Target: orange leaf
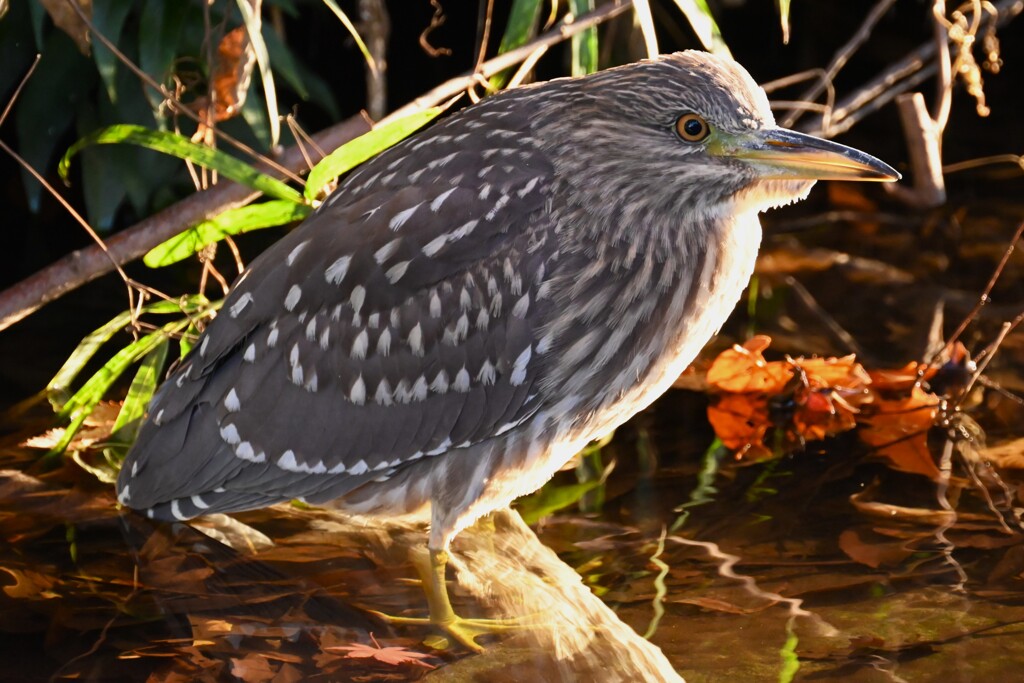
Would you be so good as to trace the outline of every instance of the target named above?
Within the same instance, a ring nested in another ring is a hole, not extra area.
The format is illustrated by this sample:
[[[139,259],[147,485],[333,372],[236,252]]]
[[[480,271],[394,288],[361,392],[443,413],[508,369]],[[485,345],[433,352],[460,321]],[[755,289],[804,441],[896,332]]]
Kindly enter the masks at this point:
[[[824,389],[809,391],[795,412],[793,418],[793,425],[798,435],[807,440],[819,440],[853,429],[856,425],[857,408],[847,401],[835,390]]]
[[[915,385],[909,397],[890,400],[879,398],[872,413],[861,416],[860,438],[866,443],[877,448],[877,454],[886,459],[897,470],[925,475],[936,480],[940,475],[927,444],[927,434],[934,422],[939,401],[937,397]]]
[[[759,393],[774,394],[780,392],[793,375],[792,369],[785,363],[768,363],[761,354],[770,344],[770,337],[758,335],[745,342],[742,346],[736,345],[720,354],[708,369],[707,378],[709,386],[720,391],[742,393]]]
[[[324,651],[343,651],[345,657],[354,658],[370,658],[391,665],[411,664],[433,670],[435,666],[422,660],[430,658],[430,655],[395,646],[387,647],[374,647],[360,643],[355,643],[351,645],[341,645],[324,647]]]
[[[853,390],[859,390],[871,384],[871,378],[862,365],[856,362],[855,356],[851,354],[843,357],[835,358],[798,358],[793,362],[807,374],[809,384],[813,386]]]
[[[739,394],[726,394],[719,397],[708,409],[708,418],[716,434],[726,447],[735,451],[746,449],[753,444],[761,444],[770,425],[766,400],[761,397]]]

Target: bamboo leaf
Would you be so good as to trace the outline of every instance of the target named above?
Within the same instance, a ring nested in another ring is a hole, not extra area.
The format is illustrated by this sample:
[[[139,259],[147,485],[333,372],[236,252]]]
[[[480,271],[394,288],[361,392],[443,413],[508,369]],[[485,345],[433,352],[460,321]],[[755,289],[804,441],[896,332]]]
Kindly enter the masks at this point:
[[[593,27],[571,37],[572,65],[571,76],[580,76],[596,72],[598,64],[598,37],[596,27]],[[594,0],[569,0],[569,7],[572,14],[578,17],[594,9]]]
[[[226,177],[275,198],[299,203],[303,202],[302,197],[296,190],[276,179],[259,172],[252,166],[218,150],[195,143],[180,135],[166,131],[154,131],[141,126],[126,124],[118,124],[94,132],[80,139],[69,148],[60,162],[59,172],[63,180],[67,179],[71,158],[81,150],[92,145],[126,143],[134,144],[180,158],[189,160],[199,165],[216,171]]]
[[[499,46],[498,53],[502,54],[524,45],[536,35],[538,21],[543,0],[514,0],[509,13],[508,23]],[[490,83],[496,89],[500,89],[506,84],[513,69],[507,69],[492,77]]]
[[[67,447],[88,416],[113,384],[129,366],[152,351],[170,335],[182,331],[190,322],[185,319],[166,324],[160,329],[133,342],[122,349],[116,354],[79,389],[67,402],[60,413],[62,417],[71,417],[72,421],[66,430],[60,442],[49,451],[49,456],[61,454]]]
[[[705,0],[675,0],[676,4],[684,14],[705,49],[715,54],[731,56],[730,52]]]
[[[434,107],[414,113],[377,127],[340,147],[320,161],[309,173],[304,192],[306,199],[310,201],[319,195],[327,183],[382,151],[392,146],[423,126],[444,111],[439,107]]]
[[[163,267],[183,260],[227,236],[286,224],[306,217],[312,211],[309,206],[283,200],[273,200],[225,211],[214,218],[200,223],[157,246],[146,254],[143,260],[146,265],[152,268]]]
[[[164,338],[143,360],[129,388],[128,392],[112,428],[112,432],[117,435],[117,440],[123,443],[133,442],[140,422],[159,382],[160,375],[166,361],[169,345],[168,339]]]
[[[82,340],[48,384],[45,391],[55,410],[62,410],[65,404],[63,398],[71,384],[101,346],[115,334],[129,325],[132,319],[131,313],[127,311],[120,314],[82,339]],[[184,307],[186,312],[195,313],[208,304],[207,298],[200,295],[193,295],[180,302],[159,301],[143,307],[142,312],[156,314],[167,314],[180,313]]]
[[[132,8],[132,3],[109,0],[104,0],[92,3],[91,19],[97,31],[116,45],[121,45],[121,34],[129,12]],[[115,104],[118,100],[117,73],[119,63],[117,58],[106,46],[102,41],[92,37],[92,53],[98,71],[102,79],[110,101]]]
[[[251,47],[254,51],[260,71],[265,97],[270,130],[270,146],[272,150],[278,146],[280,135],[280,119],[277,106],[276,88],[270,62],[266,44],[263,39],[261,28],[262,21],[260,15],[255,11],[248,0],[237,0],[237,4],[240,10],[246,29]],[[256,0],[255,5],[261,4]]]

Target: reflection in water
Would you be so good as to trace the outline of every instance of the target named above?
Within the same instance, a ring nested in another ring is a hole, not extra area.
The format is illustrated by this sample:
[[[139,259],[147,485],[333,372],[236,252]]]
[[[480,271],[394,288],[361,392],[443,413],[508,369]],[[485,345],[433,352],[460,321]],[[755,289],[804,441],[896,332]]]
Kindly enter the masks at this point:
[[[481,600],[495,603],[499,613],[537,619],[536,625],[525,633],[533,642],[530,652],[535,664],[560,673],[563,680],[640,681],[682,681],[661,651],[627,625],[584,584],[579,574],[542,543],[516,512],[497,513],[496,532],[491,539],[478,533],[468,535],[470,547],[453,556],[458,582]]]
[[[469,616],[483,608],[490,618],[519,618],[524,627],[487,645],[483,655],[462,659],[435,672],[427,679],[451,680],[461,674],[509,676],[509,680],[578,681],[583,680],[618,681],[683,682],[660,649],[638,635],[586,586],[578,573],[542,543],[516,512],[506,511],[495,514],[492,525],[477,525],[458,536],[450,560],[456,581],[452,591],[458,613]],[[314,533],[333,536],[319,539],[320,543],[335,541],[339,547],[364,549],[383,566],[405,561],[402,557],[422,545],[423,531],[419,526],[379,525],[372,520],[349,518],[333,511],[317,510],[291,515],[294,521],[308,515]],[[254,558],[272,562],[288,556],[287,546],[299,540],[294,533],[282,546],[267,547],[265,535],[232,519],[221,516],[201,523],[196,528],[248,555],[255,550]],[[353,598],[362,605],[389,612],[374,595],[380,591],[394,592],[395,588],[381,584]],[[404,602],[389,607],[419,615],[426,612],[425,600],[413,590]],[[396,628],[400,635],[426,635],[421,629]],[[472,595],[471,604],[458,604],[458,595],[462,590]],[[405,565],[396,585],[414,576]]]

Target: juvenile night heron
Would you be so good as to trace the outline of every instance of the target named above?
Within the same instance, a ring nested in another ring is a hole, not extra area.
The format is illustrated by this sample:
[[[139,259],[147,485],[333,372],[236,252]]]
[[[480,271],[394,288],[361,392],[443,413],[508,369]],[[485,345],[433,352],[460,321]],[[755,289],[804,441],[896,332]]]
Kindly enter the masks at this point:
[[[432,619],[472,648],[478,625],[454,615],[445,593],[444,572],[449,542],[465,526],[542,485],[588,442],[619,426],[665,391],[725,320],[751,275],[761,236],[758,212],[803,198],[817,179],[893,181],[900,176],[883,162],[854,149],[776,127],[764,93],[737,63],[700,52],[683,52],[587,76],[524,87],[488,98],[387,151],[355,171],[315,213],[251,264],[191,353],[157,393],[118,480],[119,502],[159,519],[182,520],[209,513],[248,510],[295,499],[388,518],[430,511],[428,595]]]

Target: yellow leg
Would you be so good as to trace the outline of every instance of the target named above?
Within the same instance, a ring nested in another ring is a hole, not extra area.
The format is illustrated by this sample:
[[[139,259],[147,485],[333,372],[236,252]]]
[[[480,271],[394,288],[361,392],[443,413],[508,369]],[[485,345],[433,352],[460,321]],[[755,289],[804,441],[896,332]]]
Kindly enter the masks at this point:
[[[429,608],[430,618],[416,618],[398,617],[377,613],[381,617],[392,623],[410,625],[429,625],[440,629],[451,638],[471,650],[479,653],[484,649],[474,640],[479,636],[521,629],[525,625],[517,619],[469,619],[460,617],[454,612],[448,594],[445,576],[448,557],[447,551],[430,549],[427,554],[415,549],[411,554],[412,562],[421,578]],[[442,642],[441,648],[448,646]]]

